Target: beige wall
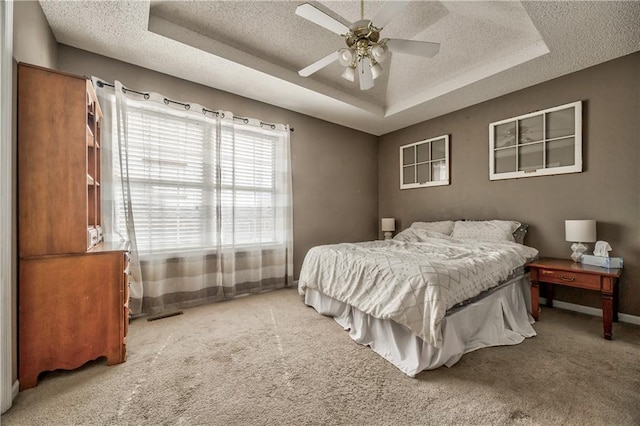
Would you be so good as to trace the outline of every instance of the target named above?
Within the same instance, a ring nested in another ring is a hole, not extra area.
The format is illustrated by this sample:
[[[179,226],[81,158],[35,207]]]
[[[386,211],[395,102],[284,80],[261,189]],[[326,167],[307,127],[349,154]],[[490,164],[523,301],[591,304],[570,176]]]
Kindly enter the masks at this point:
[[[13,305],[17,307],[17,221],[16,209],[17,201],[15,197],[16,193],[16,156],[17,100],[17,62],[25,62],[46,67],[53,68],[57,67],[57,44],[39,3],[35,1],[15,1],[13,11],[13,56],[15,61],[13,65],[13,75],[14,79],[13,88],[13,145],[12,150],[14,154],[13,171],[14,176],[13,231],[12,243],[13,263],[13,284],[12,299]],[[14,382],[18,379],[17,360],[17,308],[12,313],[12,378]]]
[[[625,266],[620,288],[620,312],[640,316],[640,52],[631,55],[513,93],[382,136],[379,141],[379,217],[398,217],[401,230],[417,220],[460,219],[515,219],[531,225],[525,243],[538,249],[542,256],[569,258],[571,244],[564,241],[564,219],[597,219],[597,239],[609,241],[613,249],[611,256],[624,256]],[[489,181],[488,126],[491,122],[579,100],[583,100],[583,173],[496,181]],[[447,186],[406,190],[399,190],[399,145],[450,133],[451,185]],[[557,288],[556,299],[587,306],[600,307],[599,294],[569,288]]]
[[[13,53],[14,59],[18,62],[24,62],[51,68],[55,68],[57,64],[57,43],[40,5],[37,1],[14,1],[14,18]]]
[[[197,102],[211,109],[223,109],[231,111],[238,115],[258,118],[268,122],[288,123],[296,130],[291,133],[291,144],[293,187],[294,237],[294,272],[297,279],[303,258],[307,250],[315,245],[338,242],[370,240],[377,236],[377,137],[324,121],[156,72],[63,45],[59,45],[58,55],[59,69],[65,71],[88,76],[94,75],[109,81],[119,80],[125,85],[133,89],[158,92],[177,100]]]

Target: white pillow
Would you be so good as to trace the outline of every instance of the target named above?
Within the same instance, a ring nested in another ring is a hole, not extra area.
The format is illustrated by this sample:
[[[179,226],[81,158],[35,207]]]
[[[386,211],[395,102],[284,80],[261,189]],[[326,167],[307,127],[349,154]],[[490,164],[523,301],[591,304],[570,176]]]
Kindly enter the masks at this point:
[[[418,241],[417,237],[414,232],[415,230],[411,228],[408,228],[400,232],[393,237],[393,240],[407,242],[413,242]]]
[[[485,241],[508,241],[515,242],[513,233],[521,224],[515,221],[491,220],[493,221],[456,221],[451,235],[453,238],[466,239],[473,239]]]
[[[454,222],[449,220],[445,221],[423,222],[413,222],[410,228],[426,230],[441,233],[447,235],[451,235],[454,228]]]
[[[436,231],[432,231],[424,229],[412,228],[410,227],[397,234],[393,239],[397,241],[408,242],[423,242],[430,241],[428,240],[434,238],[447,239],[451,237],[446,236],[441,233]]]

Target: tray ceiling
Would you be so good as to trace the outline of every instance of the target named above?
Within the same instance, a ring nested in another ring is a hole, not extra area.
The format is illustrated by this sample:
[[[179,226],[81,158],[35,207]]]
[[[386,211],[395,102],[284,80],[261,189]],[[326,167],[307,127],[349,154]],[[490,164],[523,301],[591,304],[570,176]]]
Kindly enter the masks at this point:
[[[337,62],[306,79],[297,75],[298,70],[346,45],[341,37],[296,15],[294,10],[302,1],[154,1],[41,1],[41,5],[58,42],[250,98],[303,113],[373,134],[379,135],[621,56],[640,50],[640,2],[620,2],[414,1],[382,31],[383,37],[430,41],[441,43],[440,52],[433,59],[394,54],[382,64],[385,71],[376,81],[373,89],[361,92],[357,84],[340,78],[342,68]],[[360,18],[360,1],[310,1],[313,5],[347,25]],[[365,1],[364,18],[372,18],[384,2]]]

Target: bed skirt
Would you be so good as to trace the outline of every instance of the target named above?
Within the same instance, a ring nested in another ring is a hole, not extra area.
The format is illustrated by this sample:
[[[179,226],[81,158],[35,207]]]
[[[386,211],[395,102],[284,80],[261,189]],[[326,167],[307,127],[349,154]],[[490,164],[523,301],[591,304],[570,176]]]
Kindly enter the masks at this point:
[[[531,325],[534,321],[530,314],[530,284],[529,275],[525,274],[511,280],[482,299],[458,309],[451,310],[443,320],[441,328],[443,336],[443,348],[437,348],[426,343],[403,326],[391,320],[381,320],[314,290],[307,288],[305,292],[305,304],[311,306],[320,314],[333,317],[345,330],[349,330],[350,337],[357,343],[370,346],[374,351],[411,377],[423,370],[434,369],[444,365],[451,367],[466,353],[485,347],[520,344],[525,338],[536,336],[535,331]]]

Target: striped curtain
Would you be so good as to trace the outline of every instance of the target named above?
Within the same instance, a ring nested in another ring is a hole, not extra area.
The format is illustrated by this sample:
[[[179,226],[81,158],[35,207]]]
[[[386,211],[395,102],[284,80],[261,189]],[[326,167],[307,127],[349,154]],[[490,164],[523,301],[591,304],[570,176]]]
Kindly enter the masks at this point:
[[[104,87],[98,90],[105,117],[103,146],[103,181],[109,180],[107,187],[103,187],[104,231],[113,238],[125,238],[131,242],[132,248],[130,305],[134,314],[154,313],[232,298],[241,294],[261,292],[293,284],[292,239],[292,204],[289,127],[285,125],[266,123],[253,119],[236,117],[228,111],[212,111],[196,104],[173,101],[155,93],[134,92],[115,82],[115,90]]]

